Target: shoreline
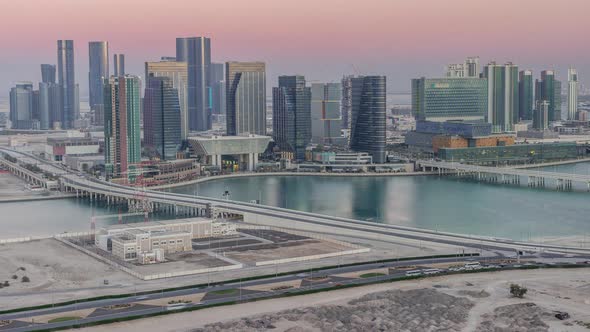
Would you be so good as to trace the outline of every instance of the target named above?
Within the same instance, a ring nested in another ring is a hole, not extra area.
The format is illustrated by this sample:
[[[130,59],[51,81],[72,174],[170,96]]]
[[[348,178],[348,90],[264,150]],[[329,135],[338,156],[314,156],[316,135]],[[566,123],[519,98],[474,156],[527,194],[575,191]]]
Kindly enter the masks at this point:
[[[553,162],[543,163],[539,164],[535,164],[521,165],[512,167],[512,168],[519,169],[540,168],[545,167],[556,166],[574,164],[579,163],[590,162],[590,158],[583,158],[581,159],[569,160]]]
[[[258,173],[252,172],[254,173],[241,173],[210,176],[184,182],[164,185],[149,187],[146,189],[157,190],[163,190],[173,188],[188,186],[204,182],[226,179],[245,177],[279,176],[319,176],[342,177],[379,177],[402,176],[423,176],[438,175],[438,172],[414,172],[392,173],[345,173],[313,172],[268,172],[264,173],[262,172]]]
[[[34,201],[54,200],[71,198],[77,196],[74,194],[61,194],[59,195],[40,196],[38,197],[33,196],[31,197],[25,197],[5,198],[1,198],[0,200],[0,204],[5,203],[29,202]]]

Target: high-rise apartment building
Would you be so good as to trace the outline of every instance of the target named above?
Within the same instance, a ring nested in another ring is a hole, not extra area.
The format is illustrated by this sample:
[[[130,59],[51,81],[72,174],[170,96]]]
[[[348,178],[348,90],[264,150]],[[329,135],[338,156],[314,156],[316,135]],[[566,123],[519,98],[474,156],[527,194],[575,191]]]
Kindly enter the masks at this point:
[[[41,68],[42,80],[43,83],[56,83],[56,66],[51,64],[41,64]]]
[[[534,87],[533,72],[530,70],[524,70],[519,72],[519,108],[518,112],[520,120],[530,120],[533,118],[534,100]]]
[[[211,113],[216,115],[225,114],[225,106],[226,102],[225,89],[225,64],[221,63],[212,63],[210,71],[211,71],[211,81],[210,94],[211,98],[210,103]]]
[[[153,148],[161,160],[171,160],[176,159],[176,154],[180,147],[181,143],[181,114],[178,90],[174,88],[173,81],[170,77],[162,76],[161,77],[149,76],[147,80],[144,99],[144,115],[143,119],[144,127],[144,144],[149,147]]]
[[[103,87],[104,79],[109,78],[109,57],[108,42],[104,41],[94,41],[89,43],[89,104],[90,108],[94,114],[94,124],[99,126],[104,124],[104,108]]]
[[[127,75],[117,77],[113,76],[109,79],[105,80],[104,89],[105,121],[104,131],[105,141],[105,169],[109,177],[118,177],[125,176],[130,179],[133,175],[134,164],[141,162],[140,121],[140,81],[139,77]]]
[[[279,76],[279,86],[273,88],[273,137],[285,159],[289,159],[301,161],[305,159],[305,154],[306,148],[311,139],[311,89],[307,87],[304,76],[297,75],[295,76]]]
[[[374,163],[384,163],[386,158],[386,76],[365,76],[353,78],[353,80],[361,80],[362,84],[358,84],[361,90],[357,93],[353,91],[352,95],[361,97],[359,102],[352,101],[352,105],[359,105],[359,107],[353,107],[350,119],[350,146],[351,150],[359,152],[365,152],[371,154]]]
[[[78,87],[75,81],[74,47],[74,40],[58,40],[57,43],[58,53],[58,82],[62,91],[62,98],[61,127],[64,129],[70,129],[74,127],[74,122],[79,116],[79,95]]]
[[[432,79],[422,78],[412,80],[412,110],[416,120],[442,122],[451,120],[472,121],[484,121],[488,111],[488,84],[486,78],[436,78]]]
[[[145,62],[145,76],[147,80],[150,76],[157,77],[168,77],[171,79],[173,87],[177,90],[180,108],[180,114],[181,118],[180,131],[181,139],[185,140],[188,136],[189,130],[188,105],[188,82],[187,63],[179,61],[172,57],[163,57],[161,61],[157,62]]]
[[[312,133],[312,142],[319,144],[343,144],[343,138],[341,134],[342,124],[341,110],[342,90],[342,83],[313,83],[311,86],[311,111]]]
[[[126,75],[125,66],[125,55],[123,54],[114,54],[113,59],[113,66],[114,70],[113,75],[117,77]]]
[[[61,88],[57,83],[41,82],[39,85],[39,99],[40,129],[46,130],[47,129],[60,129],[62,104]]]
[[[211,129],[211,116],[210,101],[211,75],[210,71],[211,63],[211,54],[210,39],[203,37],[191,37],[187,38],[176,38],[176,60],[187,63],[188,81],[188,101],[189,129],[193,131],[205,131]]]
[[[446,66],[446,77],[453,78],[475,78],[479,77],[479,57],[468,57],[464,63],[454,64],[450,64]]]
[[[549,121],[557,121],[561,120],[561,82],[555,78],[555,72],[552,70],[546,70],[541,72],[541,80],[536,80],[535,89],[535,101],[542,101],[544,100],[549,102],[549,109],[548,114]]]
[[[37,111],[35,109],[33,85],[31,82],[19,82],[11,89],[9,94],[10,104],[10,110],[9,117],[13,129],[39,129],[39,123],[38,119],[35,119],[34,115]]]
[[[484,67],[483,75],[488,81],[488,106],[487,121],[492,124],[492,131],[497,132],[513,131],[513,123],[518,122],[519,100],[518,71],[518,66],[511,63],[503,65],[499,65],[494,62],[492,62]]]
[[[538,100],[534,111],[533,124],[533,129],[543,131],[548,129],[549,119],[549,107],[550,105],[548,101],[544,100]]]
[[[342,88],[341,117],[342,115],[342,129],[347,131],[347,136],[350,130],[350,120],[352,109],[360,106],[351,104],[354,102],[358,103],[360,100],[359,96],[353,96],[353,92],[354,93],[358,94],[361,90],[359,86],[362,82],[359,80],[355,80],[353,76],[344,76],[341,82]]]
[[[576,120],[578,109],[578,99],[579,87],[577,70],[572,68],[568,69],[568,120]]]
[[[226,75],[226,118],[227,134],[231,136],[238,135],[249,134],[266,135],[266,74],[264,62],[227,62],[225,71]]]

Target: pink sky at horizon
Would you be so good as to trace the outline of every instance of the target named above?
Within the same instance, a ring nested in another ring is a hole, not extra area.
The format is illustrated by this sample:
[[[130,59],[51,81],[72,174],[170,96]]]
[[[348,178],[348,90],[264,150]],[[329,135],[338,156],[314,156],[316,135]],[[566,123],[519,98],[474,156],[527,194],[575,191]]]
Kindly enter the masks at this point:
[[[29,0],[25,1],[4,1],[0,6],[0,45],[0,95],[4,95],[15,80],[39,80],[39,63],[56,63],[56,39],[74,39],[76,44],[76,75],[83,94],[87,89],[87,42],[93,40],[108,40],[111,54],[126,53],[129,73],[143,75],[143,62],[175,53],[175,38],[181,36],[207,36],[212,38],[212,56],[214,61],[239,60],[261,60],[267,62],[269,84],[274,84],[277,74],[301,73],[312,80],[337,81],[344,74],[353,73],[352,64],[362,73],[379,73],[388,75],[388,83],[391,91],[409,91],[409,78],[423,76],[441,76],[445,63],[462,61],[465,56],[479,55],[484,63],[495,58],[499,63],[511,60],[523,68],[556,68],[563,80],[568,64],[577,67],[583,82],[585,72],[590,73],[590,62],[585,55],[590,54],[590,45],[584,42],[590,23],[585,16],[590,10],[590,0],[565,0],[560,2],[547,0],[378,0],[351,1],[335,0],[302,0],[294,1],[272,0],[165,0]]]

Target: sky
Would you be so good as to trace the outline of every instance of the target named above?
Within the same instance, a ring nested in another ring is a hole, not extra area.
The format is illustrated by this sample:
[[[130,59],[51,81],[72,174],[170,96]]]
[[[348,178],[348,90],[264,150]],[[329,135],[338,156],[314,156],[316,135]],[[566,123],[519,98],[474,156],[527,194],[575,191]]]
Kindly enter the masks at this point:
[[[582,84],[586,75],[590,75],[590,45],[587,41],[590,24],[587,15],[590,10],[590,1],[586,0],[274,0],[36,0],[18,1],[0,0],[0,97],[5,97],[14,82],[24,80],[36,82],[40,80],[39,63],[56,63],[56,39],[71,39],[75,41],[76,75],[83,97],[88,93],[88,41],[109,40],[110,54],[125,53],[127,72],[143,76],[143,62],[175,55],[175,38],[183,36],[206,36],[211,38],[212,58],[214,62],[258,60],[267,62],[267,86],[275,85],[279,74],[302,74],[311,82],[338,82],[344,74],[381,74],[387,76],[388,92],[410,92],[410,78],[423,76],[442,77],[446,63],[462,62],[466,56],[480,56],[483,63],[493,60],[500,62],[512,61],[522,68],[533,69],[538,76],[541,69],[556,69],[561,80],[566,80],[568,66],[577,67]]]

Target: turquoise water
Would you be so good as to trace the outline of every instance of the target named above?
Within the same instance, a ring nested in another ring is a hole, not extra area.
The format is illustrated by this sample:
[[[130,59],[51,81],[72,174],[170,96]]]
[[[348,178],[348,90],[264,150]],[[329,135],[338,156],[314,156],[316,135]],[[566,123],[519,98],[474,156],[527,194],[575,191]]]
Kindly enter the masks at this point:
[[[199,195],[218,197],[226,190],[230,191],[231,199],[245,201],[260,199],[262,204],[343,217],[452,232],[519,239],[528,239],[540,236],[590,234],[590,194],[582,192],[562,192],[469,182],[433,176],[407,177],[313,177],[276,176],[227,179],[202,183],[191,187],[177,188],[176,192],[192,194],[197,191]]]
[[[173,189],[177,192],[221,198],[224,191],[229,189],[232,199],[243,201],[260,200],[264,204],[324,214],[378,222],[461,233],[493,236],[525,240],[542,236],[565,235],[590,235],[590,192],[560,192],[505,185],[494,185],[462,181],[451,178],[440,178],[436,176],[399,177],[313,177],[265,176],[208,181],[197,185]],[[110,210],[100,206],[91,207],[88,202],[74,199],[12,203],[0,203],[0,238],[9,238],[29,235],[46,235],[58,233],[90,230],[92,215],[115,214],[111,219],[96,219],[96,226],[118,223],[116,208]],[[560,170],[585,174],[590,168],[590,163],[550,167],[546,170]],[[142,216],[124,218],[123,222],[143,221]],[[150,215],[150,221],[158,218]]]

